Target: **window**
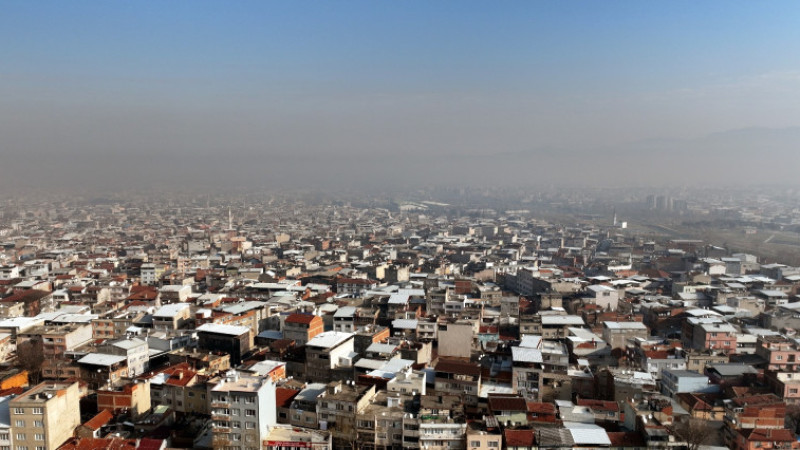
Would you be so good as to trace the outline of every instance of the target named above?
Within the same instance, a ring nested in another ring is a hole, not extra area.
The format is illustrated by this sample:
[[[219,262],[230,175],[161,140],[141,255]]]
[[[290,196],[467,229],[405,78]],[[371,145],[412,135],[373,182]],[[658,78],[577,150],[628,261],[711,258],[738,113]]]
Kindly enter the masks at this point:
[[[246,429],[255,429],[255,423],[253,422],[246,422]]]
[[[16,420],[15,422],[15,426],[18,427],[25,427],[25,421],[23,420]]]
[[[34,439],[38,441],[44,441],[45,437],[43,433],[36,433]]]
[[[778,361],[782,360],[783,359],[783,355],[776,355],[775,359]]]
[[[488,447],[493,448],[499,448],[500,446],[500,445],[499,441],[489,441],[488,443]]]
[[[256,411],[251,409],[246,409],[245,411],[245,415],[248,416],[254,416],[256,415]]]
[[[26,435],[23,433],[17,433],[15,437],[17,441],[22,441],[26,440]]]
[[[14,414],[25,414],[24,409],[25,408],[14,408]]]
[[[35,420],[34,423],[34,427],[43,427],[43,421],[39,420]]]
[[[33,414],[43,414],[43,409],[41,408],[33,408]]]

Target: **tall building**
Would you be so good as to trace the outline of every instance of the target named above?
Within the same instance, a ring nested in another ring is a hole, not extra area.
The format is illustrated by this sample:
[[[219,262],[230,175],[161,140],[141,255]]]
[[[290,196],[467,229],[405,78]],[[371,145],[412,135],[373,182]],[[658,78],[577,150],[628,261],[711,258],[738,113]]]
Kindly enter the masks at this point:
[[[12,436],[17,449],[39,450],[56,449],[73,436],[74,429],[80,424],[79,390],[78,383],[58,383],[46,382],[38,385],[17,397],[10,400],[9,404]]]
[[[275,385],[269,377],[253,376],[231,370],[225,376],[211,382],[217,381],[216,386],[212,388],[210,402],[213,427],[213,445],[215,449],[238,450],[259,450],[261,446],[261,440],[267,436],[271,427],[277,423],[276,412]]]

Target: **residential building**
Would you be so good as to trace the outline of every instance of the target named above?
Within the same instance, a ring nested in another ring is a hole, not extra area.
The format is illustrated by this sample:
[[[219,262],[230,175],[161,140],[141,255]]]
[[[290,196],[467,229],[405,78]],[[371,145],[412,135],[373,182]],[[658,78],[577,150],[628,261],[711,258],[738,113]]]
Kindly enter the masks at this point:
[[[352,365],[353,358],[355,358],[353,333],[348,333],[332,331],[328,331],[320,334],[311,339],[306,345],[305,349],[306,355],[306,376],[309,380],[323,382],[327,382],[333,379],[334,369],[344,366],[347,367]]]
[[[198,337],[198,348],[209,351],[221,351],[230,354],[230,363],[234,366],[240,364],[244,356],[253,348],[254,340],[254,336],[250,328],[242,326],[224,325],[207,323],[201,326],[196,329]]]
[[[27,448],[32,450],[37,448],[48,449],[55,449],[71,438],[76,427],[80,424],[79,387],[77,382],[71,383],[41,383],[9,401],[11,424],[11,430],[14,444],[18,449]]]
[[[308,314],[296,314],[288,315],[284,321],[283,338],[286,339],[294,340],[298,347],[304,345],[310,340],[324,331],[324,326],[323,319],[319,316]]]
[[[275,384],[268,378],[247,375],[231,370],[218,379],[212,379],[209,383],[214,386],[210,391],[210,402],[214,448],[249,450],[257,450],[262,448],[262,440],[277,423],[275,404],[276,405]]]

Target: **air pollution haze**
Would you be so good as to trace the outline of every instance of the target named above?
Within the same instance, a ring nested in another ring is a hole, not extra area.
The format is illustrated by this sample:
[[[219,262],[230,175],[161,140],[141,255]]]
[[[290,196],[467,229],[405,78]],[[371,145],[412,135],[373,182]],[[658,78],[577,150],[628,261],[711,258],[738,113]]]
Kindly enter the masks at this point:
[[[0,81],[0,187],[123,189],[151,186],[240,186],[350,188],[403,187],[426,184],[521,186],[552,185],[597,186],[793,183],[800,139],[800,33],[794,21],[800,5],[779,1],[764,7],[742,2],[637,4],[627,2],[513,3],[501,5],[478,2],[451,4],[345,2],[336,6],[265,3],[180,2],[115,5],[88,2],[75,5],[29,2],[7,5],[1,18]]]

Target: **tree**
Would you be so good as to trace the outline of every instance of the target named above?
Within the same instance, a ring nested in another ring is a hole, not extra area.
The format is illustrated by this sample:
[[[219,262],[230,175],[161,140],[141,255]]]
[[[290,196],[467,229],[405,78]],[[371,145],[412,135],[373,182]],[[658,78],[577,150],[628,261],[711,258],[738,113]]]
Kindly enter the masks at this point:
[[[791,404],[787,406],[786,417],[786,427],[794,433],[796,434],[800,433],[800,405],[796,404]]]
[[[43,354],[43,349],[41,341],[35,340],[27,340],[17,344],[17,362],[20,368],[28,372],[29,383],[32,385],[38,384],[42,378],[42,365],[44,361]]]
[[[707,444],[717,432],[706,420],[694,418],[685,418],[675,422],[669,431],[677,438],[687,443],[687,450],[697,450],[703,445]]]

